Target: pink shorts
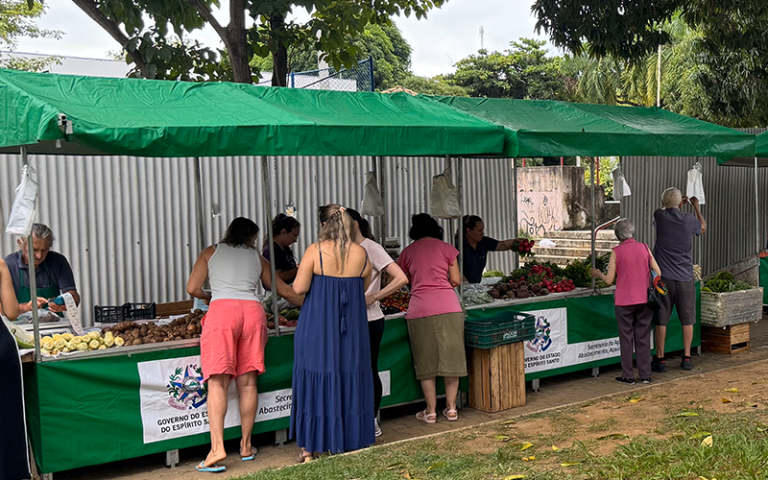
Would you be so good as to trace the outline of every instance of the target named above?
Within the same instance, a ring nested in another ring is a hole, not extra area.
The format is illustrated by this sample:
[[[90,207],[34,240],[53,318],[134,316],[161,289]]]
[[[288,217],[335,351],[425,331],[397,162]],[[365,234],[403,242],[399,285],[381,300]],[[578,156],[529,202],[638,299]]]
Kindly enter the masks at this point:
[[[202,322],[203,326],[200,345],[201,355],[201,365],[205,382],[213,375],[227,374],[234,378],[249,372],[265,373],[264,354],[268,336],[265,312],[260,302],[251,300],[240,300],[220,299],[211,302],[209,309]]]

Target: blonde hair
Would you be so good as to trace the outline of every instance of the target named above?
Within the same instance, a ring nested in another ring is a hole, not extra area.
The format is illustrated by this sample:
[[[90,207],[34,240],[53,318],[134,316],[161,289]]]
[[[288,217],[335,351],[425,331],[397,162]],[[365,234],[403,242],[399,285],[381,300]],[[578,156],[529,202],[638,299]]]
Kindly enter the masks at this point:
[[[352,217],[345,210],[345,208],[337,204],[331,204],[319,207],[319,218],[321,226],[318,242],[329,241],[334,243],[334,247],[338,252],[340,271],[344,271],[346,260],[349,254],[348,246],[356,236]]]

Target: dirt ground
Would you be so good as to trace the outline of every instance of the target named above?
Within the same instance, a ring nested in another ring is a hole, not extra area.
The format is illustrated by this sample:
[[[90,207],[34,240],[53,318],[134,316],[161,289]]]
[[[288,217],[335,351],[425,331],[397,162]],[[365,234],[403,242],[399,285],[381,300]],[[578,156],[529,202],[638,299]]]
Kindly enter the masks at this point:
[[[767,409],[768,399],[768,315],[752,326],[750,351],[734,355],[719,355],[707,353],[693,357],[694,371],[686,372],[679,369],[679,356],[668,356],[669,373],[655,374],[652,385],[625,386],[617,383],[612,379],[621,373],[618,366],[600,368],[600,377],[592,378],[589,370],[542,380],[540,392],[528,390],[526,406],[494,414],[489,414],[470,408],[461,409],[459,422],[439,422],[435,425],[426,425],[414,419],[412,415],[424,406],[419,404],[384,410],[382,424],[384,435],[377,440],[377,446],[398,443],[431,436],[435,442],[449,442],[455,447],[477,452],[493,451],[499,447],[499,436],[508,436],[507,441],[518,442],[534,441],[550,443],[559,447],[568,447],[576,440],[586,442],[609,436],[611,441],[597,442],[594,453],[605,454],[626,440],[621,435],[632,437],[643,435],[660,438],[668,434],[657,428],[660,421],[671,412],[700,407],[710,411],[732,412],[741,409]],[[179,480],[205,476],[194,471],[194,465],[206,456],[207,445],[180,451],[181,463],[174,469],[164,467],[165,454],[156,455],[54,474],[55,479],[90,480],[101,479],[134,480],[146,479]],[[242,463],[237,455],[237,440],[230,445],[232,453],[222,464],[227,466],[226,474],[216,476],[221,479],[237,477],[267,468],[281,467],[294,464],[298,450],[293,442],[275,446],[274,435],[268,434],[254,439],[260,450],[255,461]],[[495,433],[490,436],[486,432],[490,429]],[[737,388],[737,393],[725,392]]]

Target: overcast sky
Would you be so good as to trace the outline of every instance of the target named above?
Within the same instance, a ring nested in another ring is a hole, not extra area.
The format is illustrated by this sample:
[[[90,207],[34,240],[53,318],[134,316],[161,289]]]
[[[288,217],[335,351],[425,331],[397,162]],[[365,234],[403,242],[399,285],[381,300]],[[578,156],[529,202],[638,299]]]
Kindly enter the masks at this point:
[[[484,47],[489,50],[504,50],[511,41],[523,37],[544,38],[536,35],[534,31],[535,18],[530,13],[531,0],[450,0],[442,8],[431,12],[426,20],[395,18],[396,23],[413,49],[412,69],[417,75],[432,76],[453,71],[452,64],[468,55],[476,52],[480,47],[480,28],[484,28]],[[49,10],[38,23],[42,28],[62,30],[65,34],[62,40],[48,40],[22,39],[16,51],[23,52],[102,58],[119,47],[116,42],[69,0],[46,1]],[[209,29],[194,36],[207,45],[219,45],[218,36]],[[226,0],[222,2],[223,12],[217,15],[226,23]],[[298,13],[299,20],[305,16]]]

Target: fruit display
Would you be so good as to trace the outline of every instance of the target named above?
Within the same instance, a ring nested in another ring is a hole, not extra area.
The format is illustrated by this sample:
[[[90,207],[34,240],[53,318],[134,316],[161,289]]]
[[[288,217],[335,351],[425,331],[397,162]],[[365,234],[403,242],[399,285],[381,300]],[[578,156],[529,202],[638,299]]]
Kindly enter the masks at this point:
[[[514,271],[500,282],[492,286],[488,293],[492,298],[501,300],[522,299],[538,296],[545,296],[551,293],[559,293],[566,292],[576,289],[574,282],[564,276],[564,270],[555,264],[547,263],[540,264],[527,264],[523,267]]]
[[[407,311],[410,299],[410,293],[404,288],[383,299],[380,303],[381,309],[385,315],[392,315]]]
[[[58,355],[62,353],[67,353],[81,351],[103,350],[115,346],[119,346],[115,341],[115,337],[111,334],[102,336],[100,332],[96,331],[92,331],[82,336],[76,336],[70,333],[58,334],[58,333],[51,336],[43,336],[40,341],[41,353],[45,355]]]

